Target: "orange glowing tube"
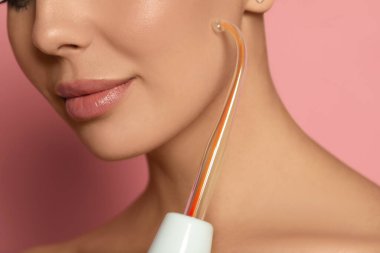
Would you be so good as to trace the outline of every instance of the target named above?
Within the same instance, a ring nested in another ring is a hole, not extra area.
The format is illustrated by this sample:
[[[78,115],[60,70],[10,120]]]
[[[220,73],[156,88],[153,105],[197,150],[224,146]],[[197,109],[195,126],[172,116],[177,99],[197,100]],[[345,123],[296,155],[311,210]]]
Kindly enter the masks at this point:
[[[224,107],[219,120],[206,148],[201,165],[190,195],[187,204],[184,214],[193,217],[203,220],[211,197],[212,191],[214,185],[219,171],[218,166],[223,156],[223,153],[236,106],[239,86],[246,66],[246,46],[240,29],[235,25],[224,20],[217,20],[212,24],[213,28],[216,33],[227,31],[233,38],[236,44],[237,57],[236,66],[232,81]]]

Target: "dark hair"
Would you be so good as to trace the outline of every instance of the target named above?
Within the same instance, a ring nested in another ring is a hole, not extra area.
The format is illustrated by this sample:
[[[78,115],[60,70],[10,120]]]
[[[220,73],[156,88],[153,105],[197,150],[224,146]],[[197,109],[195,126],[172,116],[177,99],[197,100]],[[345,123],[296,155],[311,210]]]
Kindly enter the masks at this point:
[[[31,0],[0,0],[0,4],[8,2],[9,7],[13,8],[17,11],[20,11],[22,9],[26,9],[29,4]]]

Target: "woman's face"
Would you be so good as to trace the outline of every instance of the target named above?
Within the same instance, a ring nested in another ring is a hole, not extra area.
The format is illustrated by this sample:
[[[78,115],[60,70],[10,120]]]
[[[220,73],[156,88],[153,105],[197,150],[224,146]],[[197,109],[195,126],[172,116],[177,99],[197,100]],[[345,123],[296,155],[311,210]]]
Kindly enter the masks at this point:
[[[93,153],[104,159],[119,159],[131,157],[147,152],[163,144],[193,122],[230,81],[232,67],[234,63],[234,48],[229,49],[233,44],[227,44],[226,35],[216,34],[211,28],[211,22],[218,18],[224,18],[239,25],[244,11],[244,1],[218,0],[79,0],[40,0],[30,1],[22,0],[9,3],[30,3],[19,11],[9,6],[8,13],[8,29],[11,44],[18,62],[26,75],[54,108],[76,132]],[[116,83],[96,83],[95,79],[122,80]],[[132,77],[136,77],[127,85],[115,86]]]

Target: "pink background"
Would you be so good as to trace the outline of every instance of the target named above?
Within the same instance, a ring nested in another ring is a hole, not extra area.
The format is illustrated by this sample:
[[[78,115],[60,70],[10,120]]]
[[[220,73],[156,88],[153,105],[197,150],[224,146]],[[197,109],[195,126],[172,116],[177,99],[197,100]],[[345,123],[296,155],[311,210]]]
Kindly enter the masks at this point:
[[[127,206],[143,189],[147,181],[146,163],[143,156],[128,161],[111,163],[97,160],[81,145],[73,133],[48,105],[21,73],[11,53],[6,35],[5,16],[5,6],[0,6],[0,13],[0,170],[0,253],[11,253],[32,245],[68,239],[101,224]],[[266,16],[266,23],[271,69],[276,86],[289,111],[305,131],[333,154],[376,183],[380,184],[380,77],[379,73],[380,45],[380,0],[357,1],[351,0],[319,1],[291,0],[279,0]]]

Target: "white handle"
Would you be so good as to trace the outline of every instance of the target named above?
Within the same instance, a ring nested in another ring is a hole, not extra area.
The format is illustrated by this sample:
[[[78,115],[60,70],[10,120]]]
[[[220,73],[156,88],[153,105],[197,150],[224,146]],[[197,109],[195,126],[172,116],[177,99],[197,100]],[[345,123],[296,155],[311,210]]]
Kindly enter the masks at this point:
[[[213,230],[213,228],[211,224],[202,220],[182,214],[172,212],[166,213],[166,215],[160,226],[158,231],[148,252],[149,253],[211,253]]]

